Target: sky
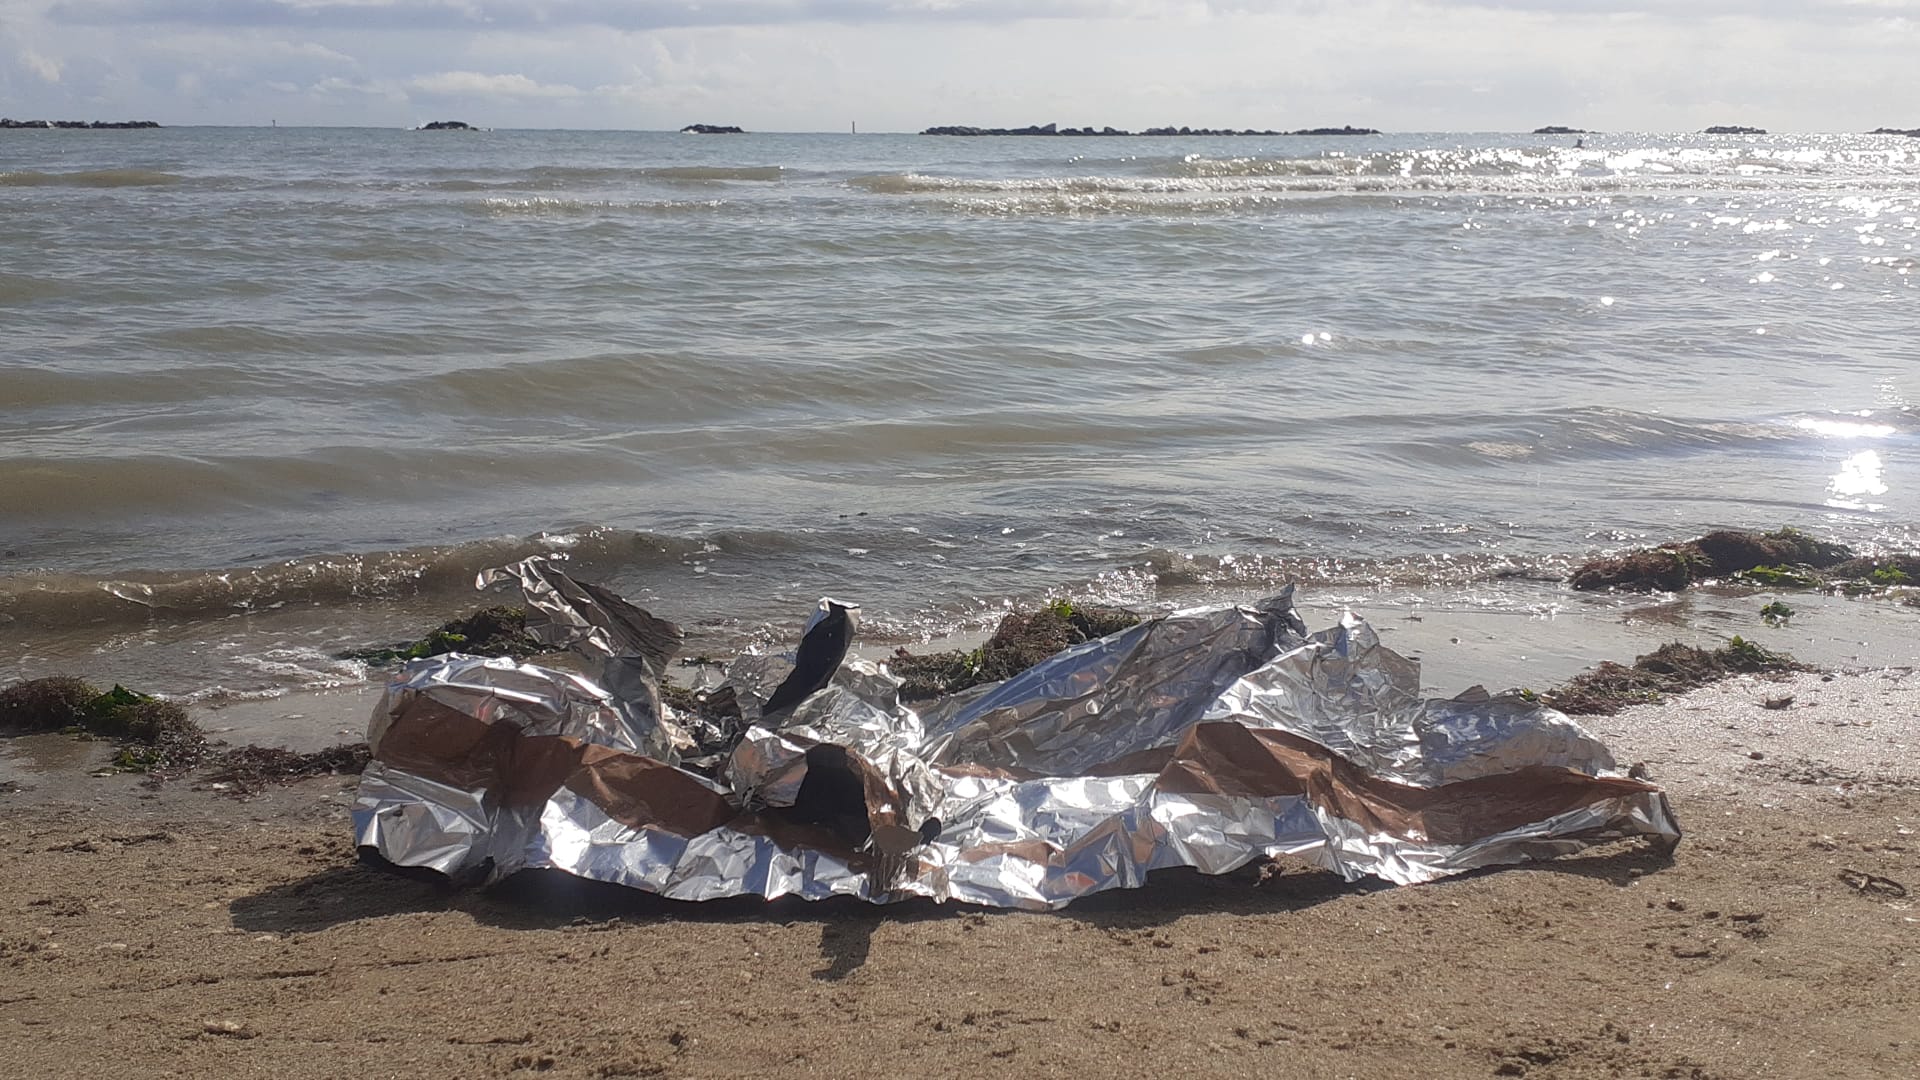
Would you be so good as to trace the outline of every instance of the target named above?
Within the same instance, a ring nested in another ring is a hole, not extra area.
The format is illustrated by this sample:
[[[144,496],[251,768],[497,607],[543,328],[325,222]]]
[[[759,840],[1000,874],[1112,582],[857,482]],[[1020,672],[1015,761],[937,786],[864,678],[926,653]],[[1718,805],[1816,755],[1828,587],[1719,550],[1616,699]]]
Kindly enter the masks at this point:
[[[487,127],[670,129],[697,122],[775,131],[913,131],[935,124],[1298,128],[1350,124],[1392,131],[1522,131],[1550,123],[1602,130],[1691,131],[1712,124],[1743,124],[1787,132],[1920,127],[1920,0],[1238,0],[1152,3],[1145,0],[34,0],[0,0],[0,116],[54,119],[152,119],[164,124],[406,126],[452,118]]]

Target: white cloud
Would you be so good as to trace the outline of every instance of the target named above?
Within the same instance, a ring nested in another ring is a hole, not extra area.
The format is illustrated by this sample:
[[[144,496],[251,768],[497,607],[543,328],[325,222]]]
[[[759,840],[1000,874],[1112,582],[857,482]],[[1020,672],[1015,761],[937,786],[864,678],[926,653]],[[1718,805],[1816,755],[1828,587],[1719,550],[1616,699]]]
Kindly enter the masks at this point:
[[[60,83],[63,66],[60,61],[32,50],[23,50],[20,55],[22,64],[31,72],[47,83]]]
[[[1920,97],[1919,0],[829,0],[0,0],[0,84],[14,113],[151,117],[162,122],[404,124],[447,110],[488,126],[671,128],[695,120],[770,130],[914,130],[938,123],[1295,128],[1350,123],[1392,130],[1527,130],[1548,122],[1616,130],[1692,130],[1711,123],[1748,123],[1776,130],[1855,130],[1920,122],[1899,112]]]
[[[542,84],[522,74],[505,74],[491,75],[470,71],[448,71],[414,78],[407,82],[408,89],[429,95],[445,97],[483,97],[533,99],[577,98],[581,93],[577,87],[561,84]]]

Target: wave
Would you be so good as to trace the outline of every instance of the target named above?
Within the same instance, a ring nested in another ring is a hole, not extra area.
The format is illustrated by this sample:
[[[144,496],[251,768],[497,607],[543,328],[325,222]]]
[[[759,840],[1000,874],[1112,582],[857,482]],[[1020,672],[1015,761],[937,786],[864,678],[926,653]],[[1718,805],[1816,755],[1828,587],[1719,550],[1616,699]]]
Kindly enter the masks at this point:
[[[499,537],[453,545],[316,556],[261,565],[220,569],[133,572],[102,576],[37,572],[0,577],[0,622],[48,630],[140,624],[157,616],[196,621],[272,611],[291,605],[340,605],[438,596],[452,603],[471,601],[477,573],[539,554],[564,559],[571,570],[596,580],[698,566],[716,556],[785,562],[797,556],[812,565],[829,552],[855,557],[901,555],[932,543],[918,531],[720,529],[685,536],[604,527],[520,537]],[[1566,556],[1524,557],[1477,552],[1374,558],[1301,555],[1190,553],[1156,547],[1125,558],[1125,568],[1088,577],[1063,573],[1056,586],[1081,598],[1140,599],[1156,585],[1171,588],[1211,585],[1268,586],[1300,581],[1358,586],[1453,584],[1502,578],[1564,575]]]
[[[47,627],[144,620],[157,613],[189,617],[221,617],[238,612],[270,610],[291,603],[335,603],[436,594],[470,594],[478,571],[542,554],[561,554],[590,567],[650,560],[670,561],[698,548],[695,541],[612,530],[593,530],[582,533],[539,534],[525,538],[493,538],[454,545],[307,557],[258,566],[200,570],[143,572],[109,576],[39,573],[0,577],[0,613],[18,622]]]
[[[188,178],[176,173],[143,169],[99,169],[67,172],[46,172],[34,171],[0,172],[0,187],[54,187],[109,188],[168,186],[183,183]]]
[[[614,213],[671,215],[697,213],[709,213],[726,208],[728,204],[719,200],[607,200],[534,196],[530,197],[490,197],[470,206],[472,210],[494,216],[554,216],[599,215]]]
[[[782,181],[792,175],[792,170],[776,166],[568,167],[548,166],[501,172],[478,172],[468,175],[430,180],[420,186],[433,190],[456,192],[494,190],[553,190],[581,186],[600,186],[641,183],[710,187],[733,183],[769,183]],[[397,186],[413,186],[402,181]]]
[[[946,176],[909,172],[860,175],[846,182],[855,189],[881,195],[1086,196],[1090,195],[1245,196],[1292,193],[1390,194],[1440,192],[1511,194],[1568,194],[1646,190],[1819,188],[1909,191],[1920,178],[1920,152],[1896,149],[1740,148],[1638,146],[1610,149],[1532,146],[1393,150],[1359,154],[1336,152],[1306,156],[1211,156],[1198,154],[1127,161],[1080,162],[1083,167],[1114,166],[1113,172],[1084,175]]]
[[[1405,195],[1440,194],[1554,195],[1700,190],[1776,190],[1780,182],[1752,176],[1595,175],[1591,176],[1456,174],[1267,173],[1249,172],[1211,176],[1169,177],[1098,176],[1002,178],[960,178],[911,173],[866,175],[848,179],[848,185],[877,195],[1020,196],[1059,199],[1081,196],[1149,196],[1164,200],[1175,197],[1207,196],[1240,198],[1298,194],[1321,195]],[[1819,179],[1822,189],[1906,191],[1918,181],[1913,178],[1856,179],[1831,177]]]
[[[781,165],[749,166],[570,167],[546,166],[508,170],[431,170],[424,180],[419,174],[357,177],[307,177],[288,179],[271,175],[189,175],[157,169],[127,168],[79,170],[65,172],[30,170],[0,172],[0,187],[105,188],[175,186],[217,190],[267,189],[328,192],[429,190],[454,193],[490,191],[546,191],[588,186],[639,184],[710,188],[739,183],[756,184],[777,183],[797,175],[793,169]]]
[[[769,166],[662,166],[638,167],[539,166],[519,171],[516,175],[530,181],[595,182],[641,179],[655,180],[712,181],[778,181],[788,174],[782,166]]]
[[[640,175],[649,179],[703,181],[744,181],[767,182],[782,180],[787,174],[787,170],[780,166],[751,166],[731,167],[709,166],[679,166],[675,167],[658,167],[635,170]]]

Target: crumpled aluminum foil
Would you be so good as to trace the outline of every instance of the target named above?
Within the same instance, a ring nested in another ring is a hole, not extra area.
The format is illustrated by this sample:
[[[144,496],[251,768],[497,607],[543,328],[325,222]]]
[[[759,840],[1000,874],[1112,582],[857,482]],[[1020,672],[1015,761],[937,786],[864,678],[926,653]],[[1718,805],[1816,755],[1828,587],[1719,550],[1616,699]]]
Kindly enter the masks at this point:
[[[1520,697],[1475,690],[1451,699],[1421,699],[1417,664],[1387,649],[1360,618],[1308,636],[1286,593],[1259,604],[1182,610],[1064,651],[1008,681],[917,710],[903,705],[884,665],[844,658],[858,618],[853,606],[822,600],[792,657],[750,658],[735,665],[722,687],[739,706],[736,726],[679,715],[662,704],[657,687],[679,638],[678,629],[537,559],[480,577],[520,583],[545,638],[603,662],[601,683],[531,665],[453,655],[410,663],[391,685],[369,732],[374,760],[363,777],[353,820],[358,843],[396,865],[430,868],[463,880],[500,878],[525,868],[548,868],[689,901],[740,895],[943,900],[1043,910],[1104,889],[1139,886],[1153,869],[1184,866],[1221,874],[1258,859],[1289,855],[1354,880],[1368,875],[1401,884],[1569,853],[1603,841],[1638,836],[1671,846],[1681,835],[1662,791],[1619,770],[1604,746],[1567,716]]]

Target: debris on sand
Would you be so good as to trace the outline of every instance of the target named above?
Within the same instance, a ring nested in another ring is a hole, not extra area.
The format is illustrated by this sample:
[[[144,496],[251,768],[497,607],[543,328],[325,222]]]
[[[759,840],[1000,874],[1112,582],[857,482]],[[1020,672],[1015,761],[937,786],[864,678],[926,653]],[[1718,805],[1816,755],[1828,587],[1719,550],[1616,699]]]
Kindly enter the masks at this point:
[[[117,685],[103,692],[81,679],[69,676],[51,676],[17,682],[0,691],[0,731],[19,733],[61,731],[118,741],[119,749],[113,764],[118,768],[161,775],[178,773],[196,765],[206,753],[206,737],[180,704]]]
[[[1539,697],[1545,704],[1572,715],[1613,715],[1627,706],[1652,702],[1740,674],[1805,671],[1811,669],[1783,653],[1772,651],[1736,636],[1726,646],[1712,651],[1672,641],[1636,659],[1631,667],[1608,661]]]
[[[1115,633],[1140,623],[1139,614],[1120,608],[1074,604],[1064,599],[1034,612],[1009,612],[986,643],[971,652],[956,650],[920,655],[901,650],[887,662],[890,673],[903,680],[899,695],[903,701],[929,700],[985,683],[1001,681],[1021,673],[1066,648]]]
[[[1010,617],[967,669],[976,678],[1021,665],[1019,646],[1058,650],[1010,677],[921,709],[901,702],[898,677],[849,651],[857,624],[853,606],[825,597],[813,608],[794,652],[741,658],[718,689],[663,706],[660,681],[684,635],[677,627],[536,557],[480,575],[485,584],[518,580],[534,624],[566,630],[579,659],[603,664],[597,682],[573,673],[459,655],[408,665],[390,686],[370,726],[374,759],[363,772],[353,813],[355,843],[391,865],[429,870],[451,881],[500,881],[523,871],[553,871],[682,900],[858,897],[880,905],[914,898],[1049,911],[1097,891],[1141,885],[1149,870],[1188,866],[1204,874],[1231,874],[1256,859],[1285,853],[1344,876],[1407,884],[1637,836],[1668,852],[1681,835],[1662,791],[1625,773],[1593,735],[1536,700],[1475,689],[1450,700],[1423,697],[1418,662],[1391,651],[1358,616],[1310,634],[1287,589],[1254,603],[1211,605],[1164,614],[1074,645],[1111,623],[1065,603]],[[717,745],[686,721],[730,690],[745,723]]]
[[[526,634],[526,614],[523,608],[496,605],[447,621],[417,640],[379,648],[355,650],[340,654],[341,658],[381,665],[420,659],[457,652],[469,655],[503,657],[523,660],[550,650]]]
[[[224,790],[234,797],[244,798],[258,794],[272,784],[284,784],[322,775],[357,775],[364,771],[371,757],[368,743],[363,741],[304,753],[283,748],[249,745],[222,751],[212,759],[203,779],[211,783],[226,786]]]

